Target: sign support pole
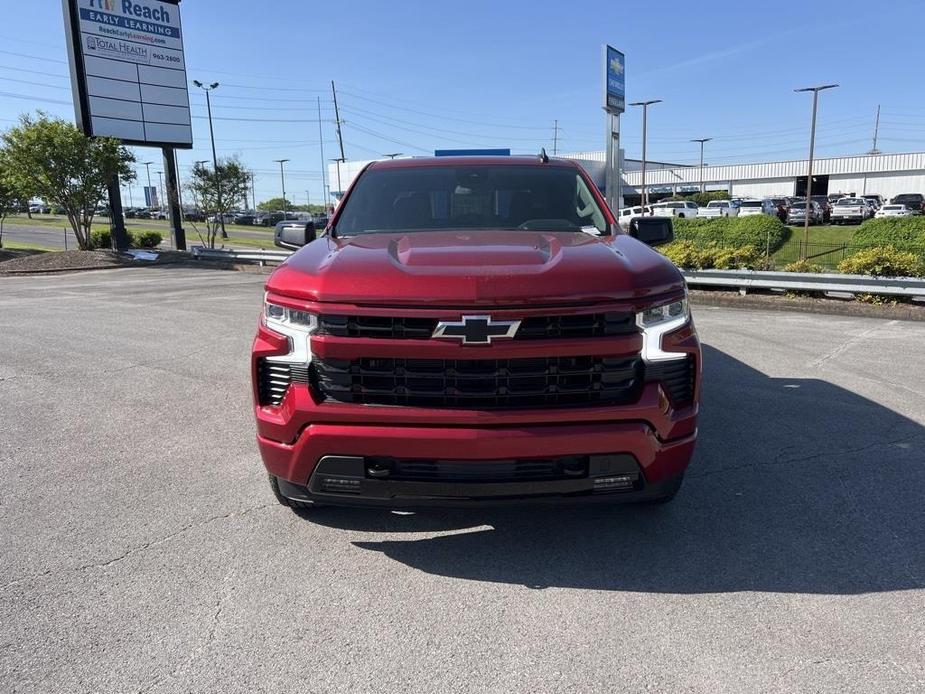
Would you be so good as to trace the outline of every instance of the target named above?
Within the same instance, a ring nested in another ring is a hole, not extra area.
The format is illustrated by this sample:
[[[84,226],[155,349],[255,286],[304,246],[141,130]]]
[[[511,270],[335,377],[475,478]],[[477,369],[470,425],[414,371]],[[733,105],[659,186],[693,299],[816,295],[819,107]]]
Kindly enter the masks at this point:
[[[166,191],[175,249],[179,251],[186,250],[186,244],[185,231],[182,225],[181,210],[179,199],[179,186],[175,153],[174,149],[170,147],[162,148],[164,160],[164,169],[166,176]]]
[[[128,236],[126,231],[122,206],[120,184],[118,174],[112,174],[107,185],[110,210],[111,230],[111,245],[114,250],[122,251],[128,248],[129,244]]]

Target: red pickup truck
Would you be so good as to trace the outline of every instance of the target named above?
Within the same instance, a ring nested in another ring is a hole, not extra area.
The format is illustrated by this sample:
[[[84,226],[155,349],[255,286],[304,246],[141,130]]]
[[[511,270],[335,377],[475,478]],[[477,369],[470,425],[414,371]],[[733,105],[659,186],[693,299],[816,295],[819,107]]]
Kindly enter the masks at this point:
[[[596,187],[577,163],[543,157],[474,157],[412,159],[374,162],[359,173],[323,234],[296,252],[270,276],[251,358],[258,445],[278,501],[295,508],[332,504],[388,507],[570,501],[668,501],[676,495],[695,446],[700,385],[700,345],[689,311],[684,280],[675,266],[648,246],[671,240],[671,219],[638,219],[627,234],[620,230]],[[301,246],[309,240],[304,229],[283,230],[280,245]]]

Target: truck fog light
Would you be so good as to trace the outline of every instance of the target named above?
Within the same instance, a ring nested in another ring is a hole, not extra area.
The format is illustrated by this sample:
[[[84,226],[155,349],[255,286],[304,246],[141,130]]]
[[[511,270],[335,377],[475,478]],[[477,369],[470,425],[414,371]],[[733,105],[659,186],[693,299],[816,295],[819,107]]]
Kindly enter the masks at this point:
[[[634,474],[622,474],[611,476],[594,478],[593,483],[593,487],[594,491],[606,491],[632,489],[638,476]]]
[[[355,478],[337,477],[331,477],[327,476],[323,478],[321,483],[322,491],[332,493],[339,493],[356,494],[360,493],[360,486],[361,480]]]

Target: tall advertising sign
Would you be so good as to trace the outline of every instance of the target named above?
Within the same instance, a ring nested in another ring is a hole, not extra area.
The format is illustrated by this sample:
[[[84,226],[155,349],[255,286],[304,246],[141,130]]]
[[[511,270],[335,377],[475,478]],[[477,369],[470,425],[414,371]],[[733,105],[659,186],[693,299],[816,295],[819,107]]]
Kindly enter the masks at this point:
[[[604,109],[615,116],[625,112],[625,58],[623,53],[608,45],[605,48],[605,88]]]
[[[89,136],[113,136],[128,145],[192,148],[192,134],[182,33],[178,0],[63,0],[72,86],[78,126]]]
[[[604,79],[603,90],[603,107],[606,113],[606,153],[607,159],[605,193],[605,197],[612,211],[617,213],[622,204],[620,165],[620,144],[619,140],[620,124],[620,116],[625,110],[625,55],[610,45],[605,45],[603,52],[604,65],[603,74]]]

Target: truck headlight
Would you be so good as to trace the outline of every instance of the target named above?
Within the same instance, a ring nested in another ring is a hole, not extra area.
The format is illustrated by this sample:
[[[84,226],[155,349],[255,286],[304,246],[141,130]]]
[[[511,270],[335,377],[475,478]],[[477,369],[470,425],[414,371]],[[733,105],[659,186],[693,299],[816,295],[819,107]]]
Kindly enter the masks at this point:
[[[682,299],[646,309],[637,314],[636,322],[642,331],[643,341],[642,356],[645,362],[664,361],[686,358],[686,353],[680,352],[666,352],[661,348],[662,336],[684,326],[690,319],[689,305],[686,296]]]
[[[289,354],[266,357],[270,361],[276,361],[292,363],[308,363],[311,359],[311,354],[309,337],[318,329],[318,318],[316,314],[272,303],[265,298],[263,320],[267,328],[288,337],[290,349]]]

